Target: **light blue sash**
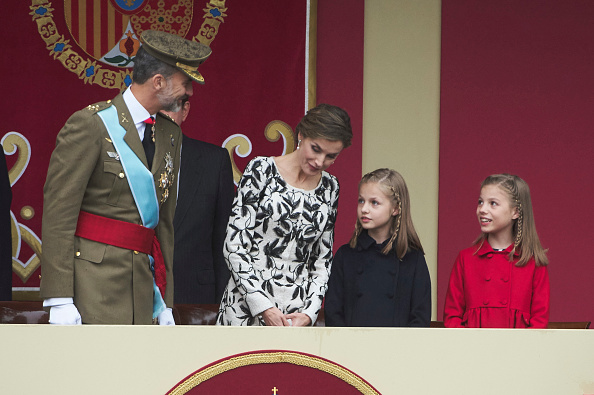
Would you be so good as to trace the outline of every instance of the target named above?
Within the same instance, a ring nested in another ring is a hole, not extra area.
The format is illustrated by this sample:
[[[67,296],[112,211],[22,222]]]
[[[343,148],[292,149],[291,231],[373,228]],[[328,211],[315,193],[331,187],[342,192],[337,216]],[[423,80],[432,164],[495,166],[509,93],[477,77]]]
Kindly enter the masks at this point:
[[[127,144],[124,140],[126,130],[119,124],[117,111],[114,105],[107,108],[97,113],[103,121],[114,146],[118,154],[143,223],[143,226],[153,229],[157,226],[159,219],[159,206],[154,182],[152,174]]]
[[[154,182],[152,173],[151,173],[123,139],[127,131],[119,124],[117,110],[114,105],[104,109],[97,113],[103,121],[117,153],[118,154],[135,202],[142,220],[143,226],[153,229],[156,227],[159,221],[159,206]],[[153,318],[156,318],[166,307],[160,292],[153,279],[154,297]],[[151,269],[154,275],[154,261],[153,257],[149,255]]]

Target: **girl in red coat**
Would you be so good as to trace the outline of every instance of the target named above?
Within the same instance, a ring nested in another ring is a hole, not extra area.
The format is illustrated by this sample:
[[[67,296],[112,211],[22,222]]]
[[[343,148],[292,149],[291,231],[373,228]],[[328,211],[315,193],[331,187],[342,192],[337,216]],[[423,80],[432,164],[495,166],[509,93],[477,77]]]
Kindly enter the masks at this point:
[[[541,245],[535,227],[529,188],[525,181],[517,176],[506,174],[496,174],[488,177],[483,181],[476,211],[482,233],[471,248],[460,251],[451,273],[444,311],[444,322],[446,327],[497,328],[547,328],[549,316],[549,283],[546,252]]]
[[[405,181],[397,171],[383,168],[366,174],[359,183],[359,192],[356,227],[350,243],[339,248],[334,259],[325,301],[325,326],[390,327],[429,327],[431,313],[431,282],[422,247],[411,218],[409,193]]]

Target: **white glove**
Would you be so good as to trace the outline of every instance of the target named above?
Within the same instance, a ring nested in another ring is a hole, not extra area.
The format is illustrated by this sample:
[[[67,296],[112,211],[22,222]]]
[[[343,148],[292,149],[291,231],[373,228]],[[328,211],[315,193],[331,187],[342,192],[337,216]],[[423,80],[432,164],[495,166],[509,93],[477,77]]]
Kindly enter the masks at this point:
[[[49,321],[50,324],[59,325],[82,325],[81,316],[75,305],[72,302],[67,304],[53,306],[50,308]]]
[[[161,325],[174,326],[175,324],[171,308],[167,308],[161,312],[158,316],[157,318],[158,318],[159,325]]]

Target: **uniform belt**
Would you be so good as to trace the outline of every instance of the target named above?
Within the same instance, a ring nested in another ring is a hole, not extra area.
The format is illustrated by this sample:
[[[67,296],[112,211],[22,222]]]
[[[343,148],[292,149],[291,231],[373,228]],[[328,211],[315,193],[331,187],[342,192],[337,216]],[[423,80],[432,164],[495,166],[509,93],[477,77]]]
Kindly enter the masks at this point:
[[[166,283],[166,271],[160,245],[154,230],[140,225],[113,219],[89,213],[84,211],[80,211],[75,235],[83,238],[118,247],[141,252],[151,255],[155,261],[154,268],[154,272],[155,282],[164,298]]]
[[[155,234],[154,230],[140,225],[127,222],[104,217],[86,212],[80,211],[75,235],[83,238],[126,249],[139,251],[147,254],[151,254],[153,239]]]

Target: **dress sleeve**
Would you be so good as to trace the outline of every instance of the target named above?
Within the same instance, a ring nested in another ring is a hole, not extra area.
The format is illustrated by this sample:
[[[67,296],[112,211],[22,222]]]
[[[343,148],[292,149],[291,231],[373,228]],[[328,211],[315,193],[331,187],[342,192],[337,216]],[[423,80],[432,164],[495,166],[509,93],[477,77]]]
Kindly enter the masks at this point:
[[[547,266],[536,266],[533,279],[532,296],[530,316],[530,328],[547,328],[549,319],[549,312],[550,290],[548,271]]]
[[[427,265],[423,253],[417,252],[416,266],[412,292],[411,305],[408,326],[411,327],[429,327],[431,318],[431,281]]]
[[[258,254],[261,237],[255,230],[258,226],[259,221],[257,217],[262,196],[265,192],[266,182],[270,175],[270,167],[263,158],[255,158],[248,164],[239,183],[228,224],[224,249],[225,259],[239,292],[245,299],[251,314],[253,318],[274,305],[262,291],[260,280],[254,269],[254,259],[252,254]]]
[[[328,281],[332,266],[334,230],[336,220],[339,192],[339,185],[336,178],[330,176],[325,187],[330,189],[330,195],[329,204],[330,208],[327,220],[321,237],[317,240],[312,252],[314,259],[309,266],[309,279],[303,312],[309,316],[313,325],[321,308],[322,302],[327,289]]]
[[[464,290],[463,265],[463,260],[460,253],[458,256],[453,267],[450,277],[444,310],[444,325],[451,328],[464,327],[462,324],[463,319],[466,309],[466,304]]]
[[[328,288],[324,302],[324,307],[325,325],[329,327],[341,327],[346,326],[344,306],[344,265],[342,248],[337,251],[332,264],[332,268],[328,283]]]

